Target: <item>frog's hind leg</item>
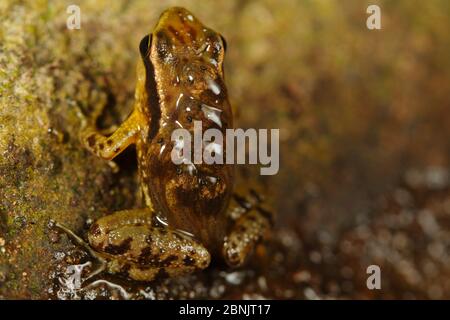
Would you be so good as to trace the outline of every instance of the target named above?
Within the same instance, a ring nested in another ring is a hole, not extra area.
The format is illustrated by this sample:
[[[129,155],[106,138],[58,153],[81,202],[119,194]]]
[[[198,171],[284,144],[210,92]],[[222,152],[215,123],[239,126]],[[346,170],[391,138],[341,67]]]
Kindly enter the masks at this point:
[[[252,253],[255,246],[264,236],[273,224],[273,215],[271,211],[263,207],[262,200],[253,190],[248,198],[243,198],[236,194],[233,195],[233,199],[230,207],[229,216],[233,221],[231,230],[225,239],[223,249],[223,255],[228,265],[233,267],[237,267],[243,265],[247,257]]]
[[[210,254],[201,244],[186,234],[163,225],[155,225],[152,219],[152,212],[147,208],[121,211],[104,217],[96,221],[91,227],[89,234],[89,242],[95,251],[103,253],[108,256],[107,271],[114,274],[122,274],[132,279],[140,281],[148,281],[167,276],[173,277],[193,272],[208,267],[210,260]]]

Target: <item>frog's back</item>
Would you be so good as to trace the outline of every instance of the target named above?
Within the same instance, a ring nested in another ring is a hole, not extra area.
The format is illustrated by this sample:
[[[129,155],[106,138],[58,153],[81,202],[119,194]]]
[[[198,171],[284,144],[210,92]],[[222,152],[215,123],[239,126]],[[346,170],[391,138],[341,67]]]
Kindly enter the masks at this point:
[[[155,79],[146,79],[154,87],[156,100],[149,101],[147,112],[152,119],[152,125],[146,143],[138,145],[142,159],[139,160],[142,183],[148,192],[155,209],[167,217],[169,224],[173,227],[185,230],[193,234],[214,252],[223,241],[226,230],[225,212],[231,195],[233,184],[233,166],[225,164],[196,164],[193,158],[193,149],[191,159],[186,159],[185,163],[177,165],[171,160],[171,154],[175,144],[171,139],[172,132],[177,129],[186,129],[194,140],[194,126],[201,126],[203,134],[207,129],[218,129],[225,138],[225,129],[233,127],[231,110],[224,81],[223,70],[224,42],[220,35],[202,25],[195,17],[183,8],[173,8],[163,13],[152,35],[148,59],[144,64],[151,69],[146,76],[153,75]],[[215,152],[221,152],[225,163],[226,142],[223,138],[223,146],[216,145]]]

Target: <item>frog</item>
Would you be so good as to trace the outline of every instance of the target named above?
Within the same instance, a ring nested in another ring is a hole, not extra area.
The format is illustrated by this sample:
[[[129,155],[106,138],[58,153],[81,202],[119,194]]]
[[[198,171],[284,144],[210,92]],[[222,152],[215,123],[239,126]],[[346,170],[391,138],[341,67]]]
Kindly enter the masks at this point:
[[[136,67],[136,82],[134,108],[124,122],[108,135],[96,128],[95,119],[81,130],[80,139],[85,148],[98,157],[110,161],[134,143],[136,149],[139,183],[143,198],[144,208],[123,210],[106,215],[91,223],[86,241],[63,224],[55,222],[57,226],[101,264],[88,277],[92,277],[102,272],[120,274],[137,281],[150,281],[161,278],[182,276],[207,268],[213,257],[233,268],[242,266],[254,252],[256,247],[267,235],[273,224],[273,214],[265,205],[260,194],[251,189],[247,197],[236,192],[235,179],[235,168],[233,164],[195,164],[191,162],[176,164],[170,159],[175,143],[170,137],[174,129],[183,128],[192,132],[194,120],[201,121],[202,129],[215,128],[225,133],[226,128],[233,128],[233,114],[224,80],[224,59],[226,44],[224,37],[201,23],[189,10],[179,7],[172,7],[163,12],[153,30],[140,41],[139,48],[140,57]]]

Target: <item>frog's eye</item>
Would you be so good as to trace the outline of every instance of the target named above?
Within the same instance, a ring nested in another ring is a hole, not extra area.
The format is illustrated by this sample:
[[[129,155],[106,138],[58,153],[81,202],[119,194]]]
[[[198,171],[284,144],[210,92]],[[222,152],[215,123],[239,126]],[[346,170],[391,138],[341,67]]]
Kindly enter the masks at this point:
[[[228,50],[227,49],[227,43],[225,39],[221,34],[220,37],[223,44],[224,51]]]
[[[145,58],[147,56],[149,48],[151,44],[151,35],[146,35],[141,41],[139,47],[140,53],[142,57],[143,58]]]

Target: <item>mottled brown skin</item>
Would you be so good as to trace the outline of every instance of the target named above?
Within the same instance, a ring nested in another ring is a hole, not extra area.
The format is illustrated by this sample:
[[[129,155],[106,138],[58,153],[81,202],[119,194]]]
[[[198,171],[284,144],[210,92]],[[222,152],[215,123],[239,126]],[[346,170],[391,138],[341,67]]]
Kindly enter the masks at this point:
[[[122,211],[104,217],[93,223],[88,235],[89,245],[65,227],[58,225],[88,250],[103,263],[101,269],[93,273],[105,270],[111,273],[120,273],[136,280],[150,281],[158,276],[177,276],[208,267],[211,255],[222,256],[230,266],[241,266],[271,224],[271,214],[262,208],[260,199],[255,195],[247,200],[233,194],[233,166],[224,164],[174,164],[170,158],[174,144],[171,140],[171,133],[178,128],[188,129],[193,135],[194,121],[201,121],[203,132],[209,128],[221,130],[225,137],[225,129],[233,127],[232,114],[224,82],[223,65],[225,46],[224,39],[217,33],[201,24],[191,13],[182,8],[175,7],[167,10],[162,14],[153,32],[141,40],[140,48],[141,59],[138,63],[134,110],[125,122],[109,137],[102,136],[92,125],[83,131],[82,140],[86,148],[98,156],[108,160],[112,159],[131,144],[136,144],[140,182],[147,208]],[[211,110],[217,115],[219,120],[209,118]]]

